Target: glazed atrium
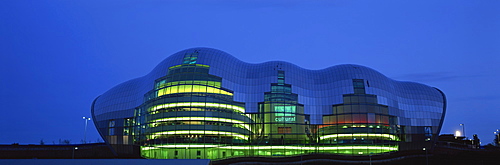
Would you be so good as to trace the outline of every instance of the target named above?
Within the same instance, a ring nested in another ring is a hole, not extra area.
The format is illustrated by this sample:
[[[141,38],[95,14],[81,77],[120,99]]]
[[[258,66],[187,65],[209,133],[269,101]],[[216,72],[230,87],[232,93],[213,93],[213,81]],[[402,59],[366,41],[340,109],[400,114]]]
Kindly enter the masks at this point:
[[[418,83],[393,80],[370,68],[351,64],[333,66],[320,70],[308,70],[283,61],[273,61],[257,64],[243,62],[222,51],[209,48],[192,48],[175,53],[160,63],[147,75],[119,84],[96,98],[91,109],[95,124],[99,133],[108,144],[140,145],[141,155],[145,158],[160,159],[207,159],[218,160],[236,157],[283,157],[318,153],[354,156],[363,156],[392,153],[407,150],[420,150],[424,147],[431,149],[437,138],[443,122],[446,106],[446,97],[439,89]]]

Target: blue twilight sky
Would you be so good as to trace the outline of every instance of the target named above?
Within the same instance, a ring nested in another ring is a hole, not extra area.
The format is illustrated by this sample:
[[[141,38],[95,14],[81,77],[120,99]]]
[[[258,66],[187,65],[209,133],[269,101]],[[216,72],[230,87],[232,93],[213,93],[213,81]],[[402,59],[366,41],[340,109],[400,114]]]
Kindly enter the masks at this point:
[[[225,51],[246,62],[259,63],[274,60],[287,61],[308,69],[323,69],[334,65],[352,63],[370,67],[393,79],[405,81],[415,81],[439,88],[448,96],[448,107],[442,134],[461,130],[460,123],[465,123],[467,137],[477,133],[484,144],[492,142],[495,130],[499,128],[500,106],[500,1],[494,0],[409,1],[299,0],[228,0],[224,1],[162,0],[141,1],[137,0],[46,0],[15,0],[0,2],[0,111],[0,144],[21,143],[37,144],[43,139],[47,144],[58,143],[59,139],[69,139],[73,143],[79,143],[84,137],[84,116],[90,116],[90,106],[93,99],[119,83],[147,74],[161,61],[173,53],[192,47],[210,47]],[[94,142],[100,137],[91,121],[88,128],[87,139]]]

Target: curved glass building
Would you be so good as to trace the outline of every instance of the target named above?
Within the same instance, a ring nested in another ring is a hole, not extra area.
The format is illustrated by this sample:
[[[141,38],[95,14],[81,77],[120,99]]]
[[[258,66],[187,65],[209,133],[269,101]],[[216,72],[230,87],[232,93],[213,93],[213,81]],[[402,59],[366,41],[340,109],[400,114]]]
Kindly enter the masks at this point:
[[[414,82],[403,82],[390,79],[375,70],[360,65],[339,65],[320,70],[308,70],[287,62],[275,61],[258,64],[245,63],[224,52],[208,48],[192,48],[175,53],[163,61],[147,75],[120,84],[96,98],[92,105],[92,113],[96,127],[107,144],[125,144],[141,146],[141,154],[146,158],[185,159],[224,159],[234,157],[261,157],[286,156],[319,153],[359,156],[388,153],[406,150],[420,150],[424,147],[431,148],[436,140],[443,122],[446,106],[445,95],[438,89]]]

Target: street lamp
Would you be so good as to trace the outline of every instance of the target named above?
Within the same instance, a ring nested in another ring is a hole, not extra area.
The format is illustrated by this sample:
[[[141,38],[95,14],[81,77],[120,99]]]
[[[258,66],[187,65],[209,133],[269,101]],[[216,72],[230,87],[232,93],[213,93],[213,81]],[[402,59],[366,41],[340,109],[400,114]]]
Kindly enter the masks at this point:
[[[462,126],[463,130],[462,133],[463,131],[463,137],[465,138],[466,137],[465,130],[465,124],[461,123],[460,126]]]
[[[426,155],[426,165],[430,164],[428,162],[428,152],[424,146],[423,149],[425,151]]]
[[[370,157],[370,161],[369,164],[372,165],[372,156],[373,152],[370,152],[369,159]]]
[[[72,158],[73,160],[75,157],[75,150],[79,149],[77,148],[79,147],[73,147]]]
[[[85,120],[84,137],[84,142],[86,145],[86,133],[87,129],[88,121],[92,119],[89,117],[83,117],[83,120]]]
[[[499,146],[500,146],[500,133],[498,128],[496,131],[496,132],[493,133],[496,134],[497,137],[496,138],[495,142],[496,144],[494,145]]]

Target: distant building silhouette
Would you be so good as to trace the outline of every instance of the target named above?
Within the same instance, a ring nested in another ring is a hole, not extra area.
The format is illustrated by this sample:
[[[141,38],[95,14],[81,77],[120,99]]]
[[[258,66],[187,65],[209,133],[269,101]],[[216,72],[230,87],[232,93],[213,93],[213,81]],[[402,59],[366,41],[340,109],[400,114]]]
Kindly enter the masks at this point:
[[[439,135],[438,142],[439,140],[439,145],[444,146],[452,147],[457,148],[477,149],[481,148],[480,147],[480,140],[476,134],[473,135],[473,139],[466,139],[466,137],[462,136],[456,136],[452,134],[441,134],[443,135]]]

